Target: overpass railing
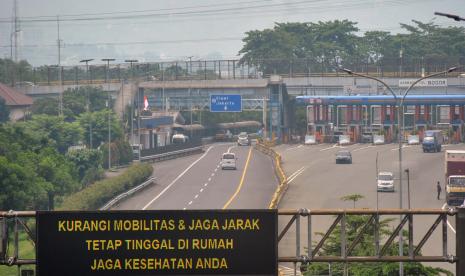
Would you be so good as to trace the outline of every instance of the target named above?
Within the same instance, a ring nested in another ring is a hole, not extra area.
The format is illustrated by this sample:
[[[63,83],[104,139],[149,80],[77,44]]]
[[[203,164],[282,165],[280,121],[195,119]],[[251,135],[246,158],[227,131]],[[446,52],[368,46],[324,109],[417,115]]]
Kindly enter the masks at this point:
[[[140,81],[202,80],[237,79],[257,79],[268,78],[272,73],[291,78],[319,76],[346,76],[346,74],[338,72],[335,68],[336,64],[329,60],[317,60],[310,58],[297,58],[295,59],[269,59],[257,60],[251,63],[237,59],[233,60],[208,60],[186,61],[150,62],[134,64],[132,69],[128,63],[110,64],[108,75],[106,74],[107,68],[105,64],[70,66],[45,66],[25,68],[12,68],[8,66],[4,70],[9,79],[4,79],[3,82],[12,84],[29,82],[38,85],[56,85],[60,84],[67,85],[103,84],[108,81],[119,82],[123,80],[136,79]],[[379,77],[401,77],[415,78],[420,77],[424,74],[439,72],[452,66],[463,66],[465,62],[465,57],[433,58],[410,57],[402,60],[398,58],[384,58],[377,62],[362,60],[345,61],[344,66],[354,71]],[[456,77],[460,72],[450,74]]]
[[[295,225],[295,254],[287,256],[279,255],[278,262],[299,264],[303,266],[317,262],[349,263],[356,262],[445,262],[456,264],[456,275],[465,275],[465,208],[458,208],[445,210],[441,209],[381,209],[377,210],[367,209],[324,209],[312,210],[306,209],[278,210],[278,220],[283,222],[284,227],[277,233],[278,246],[287,235],[291,227]],[[31,223],[26,223],[26,219],[35,219],[36,211],[9,211],[0,213],[0,265],[15,265],[36,264],[36,259],[23,259],[19,257],[19,233],[24,230],[35,248],[36,245],[35,233],[30,228]],[[419,254],[421,250],[430,237],[440,225],[442,246],[440,255]],[[404,256],[388,254],[389,248],[393,246],[393,242],[406,227],[406,242],[407,250]],[[353,254],[355,248],[360,245],[366,235],[374,235],[374,254],[366,255],[357,255]],[[336,232],[340,240],[340,253],[336,255],[325,255],[322,249],[330,236]],[[455,217],[456,227],[456,252],[451,252],[448,247],[448,217]],[[383,238],[380,232],[382,228],[381,224],[384,217],[400,216],[400,222],[393,224],[394,230],[390,232],[387,238]],[[319,239],[315,238],[314,229],[314,219],[323,216],[333,221],[326,231],[322,231]],[[364,223],[357,227],[355,235],[348,236],[348,220],[349,216],[365,216]],[[414,219],[426,216],[435,221],[428,225],[426,233],[420,233],[419,229],[414,229]],[[421,241],[416,245],[414,244],[414,233],[421,236]],[[8,235],[8,229],[14,229],[12,242]],[[6,251],[13,242],[13,250]],[[302,242],[306,244],[305,250],[301,246]],[[301,237],[305,231],[306,239]],[[368,234],[369,230],[374,232]]]

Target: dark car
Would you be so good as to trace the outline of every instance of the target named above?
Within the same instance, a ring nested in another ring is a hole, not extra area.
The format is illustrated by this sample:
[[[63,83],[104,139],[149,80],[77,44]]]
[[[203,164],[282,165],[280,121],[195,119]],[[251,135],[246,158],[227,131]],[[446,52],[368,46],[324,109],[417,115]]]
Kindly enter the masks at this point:
[[[345,163],[351,164],[352,162],[352,157],[350,151],[346,150],[341,150],[336,153],[336,164]]]

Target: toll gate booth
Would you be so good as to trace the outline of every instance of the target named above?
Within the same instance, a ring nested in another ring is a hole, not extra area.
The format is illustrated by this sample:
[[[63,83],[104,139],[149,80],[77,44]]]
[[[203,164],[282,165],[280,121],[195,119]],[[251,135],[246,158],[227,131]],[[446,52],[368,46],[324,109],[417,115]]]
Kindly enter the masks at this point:
[[[349,105],[347,110],[348,112],[347,120],[348,122],[348,127],[347,132],[350,138],[351,142],[355,143],[360,142],[361,142],[361,137],[363,130],[362,109],[363,109],[361,105]]]
[[[326,105],[321,105],[319,100],[315,100],[314,105],[307,106],[307,135],[311,135],[315,137],[315,139],[318,143],[329,142],[329,138],[332,134],[332,125],[331,121],[333,116],[332,115],[332,110]]]
[[[464,105],[460,106],[452,105],[448,108],[450,109],[449,115],[450,121],[450,140],[452,143],[456,143],[463,142],[464,140],[464,124],[465,118]]]
[[[367,131],[371,134],[384,134],[386,143],[397,141],[399,118],[397,118],[397,103],[394,97],[389,95],[363,96],[357,95],[353,96],[297,96],[296,101],[297,105],[307,105],[308,132],[312,135],[326,135],[335,131],[349,135],[352,142],[359,142],[363,133]],[[408,95],[405,99],[402,110],[404,126],[416,133],[422,138],[425,130],[432,129],[443,129],[448,135],[451,142],[463,142],[465,134],[465,109],[465,93],[461,95]]]

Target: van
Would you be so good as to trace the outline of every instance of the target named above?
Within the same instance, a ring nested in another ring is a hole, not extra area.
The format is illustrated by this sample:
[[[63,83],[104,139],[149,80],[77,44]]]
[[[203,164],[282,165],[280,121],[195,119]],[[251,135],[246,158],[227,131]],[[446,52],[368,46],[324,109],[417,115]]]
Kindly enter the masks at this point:
[[[174,134],[172,138],[172,144],[183,144],[187,142],[188,142],[189,138],[189,137],[183,134]]]
[[[422,144],[423,152],[440,152],[443,141],[444,141],[442,133],[440,130],[426,130],[425,133]]]
[[[222,170],[227,169],[231,169],[236,170],[236,161],[237,159],[234,153],[226,152],[228,153],[223,153],[221,160],[221,166]]]

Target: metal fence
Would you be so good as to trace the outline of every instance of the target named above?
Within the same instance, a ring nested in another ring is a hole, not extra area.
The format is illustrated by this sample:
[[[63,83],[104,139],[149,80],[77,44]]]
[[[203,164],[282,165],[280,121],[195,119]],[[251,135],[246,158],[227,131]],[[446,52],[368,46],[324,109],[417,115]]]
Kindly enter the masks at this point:
[[[334,76],[345,75],[336,70],[336,66],[343,66],[349,68],[353,71],[383,77],[419,77],[424,74],[439,72],[453,66],[465,66],[465,57],[433,58],[413,57],[411,58],[384,58],[375,62],[370,60],[356,60],[337,63],[331,60],[318,60],[309,58],[289,59],[272,59],[260,60],[250,63],[239,60],[198,60],[136,63],[131,67],[129,63],[109,64],[108,80],[106,74],[107,68],[105,64],[66,66],[45,66],[26,68],[4,68],[5,75],[10,77],[13,84],[24,84],[28,81],[32,84],[49,85],[57,84],[70,85],[99,84],[109,80],[113,82],[132,79],[141,81],[202,80],[235,79],[255,79],[268,78],[272,73],[287,77]]]
[[[381,209],[377,210],[361,209],[332,209],[310,210],[306,209],[292,210],[278,210],[279,220],[287,221],[281,231],[277,234],[278,244],[282,241],[291,227],[295,224],[295,254],[291,256],[283,256],[279,254],[278,262],[299,264],[304,265],[316,262],[338,262],[342,263],[365,262],[447,262],[456,264],[456,275],[465,275],[465,208],[445,210],[439,209]],[[36,264],[36,259],[23,259],[19,257],[19,232],[24,231],[28,234],[30,240],[34,246],[36,241],[34,233],[24,219],[35,218],[36,211],[11,211],[7,212],[0,212],[1,248],[0,265],[13,265]],[[442,238],[441,255],[435,255],[419,254],[422,248],[440,224]],[[373,229],[375,251],[370,255],[354,255],[353,250],[364,238],[368,233],[367,229]],[[321,249],[334,230],[339,226],[340,254],[334,256],[324,255]],[[414,233],[419,234],[415,231],[413,221],[420,216],[428,216],[434,220],[418,244],[414,245]],[[405,255],[388,255],[387,251],[399,234],[407,227],[407,234],[406,245],[408,249]],[[393,215],[400,216],[399,222],[387,239],[382,238],[380,232],[380,218]],[[318,241],[315,237],[313,221],[317,216],[325,216],[333,220],[333,222]],[[447,231],[448,217],[455,217],[456,223],[456,250],[455,255],[450,252],[447,245],[448,239]],[[347,216],[363,216],[367,218],[364,224],[359,226],[355,236],[349,237],[347,233]],[[6,229],[13,229],[13,253],[10,257],[5,250],[10,242],[6,233]],[[301,246],[302,240],[301,235],[305,229],[307,234],[306,243],[306,253]]]

